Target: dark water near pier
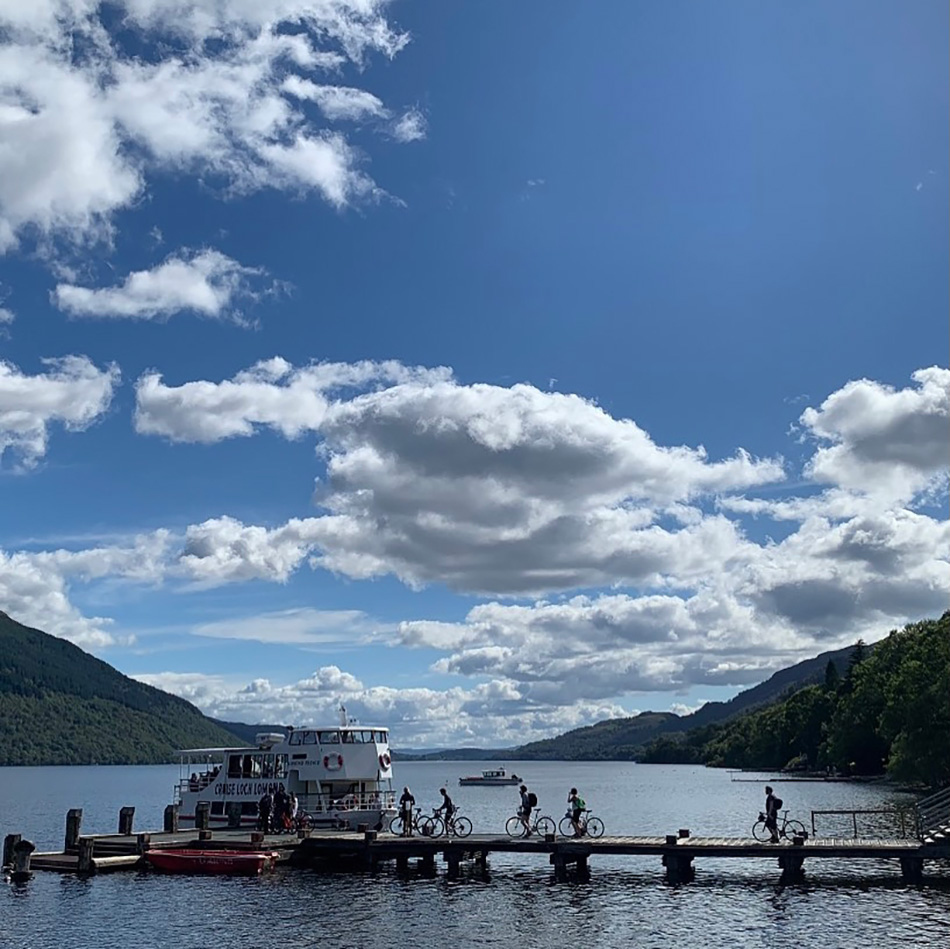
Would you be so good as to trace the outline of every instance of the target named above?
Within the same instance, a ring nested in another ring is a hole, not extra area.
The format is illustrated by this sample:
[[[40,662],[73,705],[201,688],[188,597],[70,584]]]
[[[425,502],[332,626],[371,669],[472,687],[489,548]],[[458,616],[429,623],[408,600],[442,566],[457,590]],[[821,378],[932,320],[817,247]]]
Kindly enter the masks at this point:
[[[130,871],[86,879],[40,872],[27,885],[0,887],[0,945],[26,949],[173,946],[298,947],[393,947],[516,945],[521,949],[733,946],[745,949],[796,947],[945,947],[950,937],[950,878],[945,870],[927,868],[928,881],[922,888],[902,884],[896,862],[808,861],[806,883],[782,887],[773,860],[696,860],[696,882],[681,886],[667,886],[657,857],[594,857],[588,883],[554,884],[545,856],[492,856],[488,882],[464,873],[459,881],[413,876],[403,880],[388,868],[373,876],[281,870],[257,879],[168,877]],[[666,834],[687,826],[694,835],[747,836],[763,799],[762,782],[733,781],[729,773],[698,768],[604,764],[525,763],[511,765],[538,794],[542,810],[559,820],[570,784],[575,784],[612,833]],[[0,833],[20,832],[43,849],[61,849],[66,809],[82,806],[84,832],[114,832],[120,805],[136,805],[135,829],[158,829],[178,767],[0,769]],[[515,788],[459,788],[456,779],[492,763],[400,763],[397,782],[410,784],[420,805],[433,806],[443,783],[480,832],[500,832],[518,802]],[[778,782],[778,791],[792,815],[809,824],[810,810],[878,806],[907,798],[877,786]],[[851,820],[836,826],[824,817],[818,831],[845,833]]]

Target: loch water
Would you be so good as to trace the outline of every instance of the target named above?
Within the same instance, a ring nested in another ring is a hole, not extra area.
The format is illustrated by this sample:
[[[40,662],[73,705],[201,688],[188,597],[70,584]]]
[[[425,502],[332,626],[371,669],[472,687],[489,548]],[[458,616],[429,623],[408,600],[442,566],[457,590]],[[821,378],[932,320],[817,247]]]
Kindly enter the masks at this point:
[[[733,947],[740,949],[914,947],[946,946],[950,937],[950,868],[927,866],[924,885],[902,883],[897,861],[806,860],[806,881],[782,886],[775,860],[696,859],[696,880],[682,885],[666,884],[658,857],[591,857],[589,882],[556,883],[544,855],[494,855],[487,880],[465,872],[455,881],[411,873],[404,878],[385,865],[376,875],[281,869],[258,878],[178,877],[135,871],[86,878],[42,872],[25,884],[4,883],[0,890],[0,947],[89,949],[155,947],[254,949],[261,947],[376,947],[410,949],[432,946],[516,946],[520,949],[593,949]],[[538,794],[541,810],[558,820],[565,813],[568,788],[575,785],[611,834],[668,834],[687,827],[693,836],[748,836],[764,798],[764,777],[689,766],[653,766],[622,763],[506,762]],[[83,807],[83,832],[115,832],[120,806],[135,805],[135,830],[158,829],[178,774],[177,766],[0,768],[0,834],[20,833],[43,850],[61,850],[67,809]],[[438,803],[438,787],[445,786],[479,833],[500,832],[518,804],[516,787],[458,787],[458,777],[495,766],[495,762],[398,762],[394,784],[411,786],[418,803],[428,809]],[[809,826],[811,811],[881,807],[911,799],[885,786],[847,783],[775,781],[789,813]],[[851,819],[818,817],[819,833],[850,834]]]

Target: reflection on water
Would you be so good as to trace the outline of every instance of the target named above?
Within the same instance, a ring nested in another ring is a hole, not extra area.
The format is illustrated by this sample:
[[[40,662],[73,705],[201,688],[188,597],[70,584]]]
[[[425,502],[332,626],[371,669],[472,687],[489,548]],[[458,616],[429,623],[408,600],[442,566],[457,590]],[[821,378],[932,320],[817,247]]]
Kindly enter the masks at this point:
[[[8,883],[0,889],[0,944],[19,947],[174,947],[207,949],[208,945],[359,947],[373,945],[409,949],[433,945],[477,946],[510,942],[524,949],[735,946],[741,949],[913,947],[945,946],[950,912],[950,881],[930,878],[924,888],[903,885],[895,860],[856,864],[814,860],[806,863],[807,882],[782,887],[773,860],[697,860],[695,883],[667,886],[658,857],[593,858],[590,882],[555,884],[545,856],[495,855],[487,882],[471,871],[453,882],[412,872],[404,879],[388,868],[374,876],[284,870],[259,878],[187,878],[136,872],[86,879],[42,873],[21,888]],[[759,784],[730,782],[727,774],[704,769],[614,764],[525,763],[515,767],[538,793],[542,809],[556,817],[563,813],[568,788],[574,783],[607,825],[608,833],[667,833],[686,826],[695,834],[746,834],[761,804]],[[84,806],[84,830],[114,830],[119,805],[135,803],[137,829],[158,826],[175,768],[77,768],[73,769],[0,769],[1,833],[21,832],[48,847],[61,845],[66,807]],[[453,785],[453,796],[481,832],[500,830],[517,803],[513,788],[456,788],[457,777],[472,768],[472,763],[401,764],[398,784],[409,783],[421,804],[435,804],[439,785]],[[863,785],[786,785],[779,792],[793,813],[808,823],[810,809],[880,806],[886,793]]]

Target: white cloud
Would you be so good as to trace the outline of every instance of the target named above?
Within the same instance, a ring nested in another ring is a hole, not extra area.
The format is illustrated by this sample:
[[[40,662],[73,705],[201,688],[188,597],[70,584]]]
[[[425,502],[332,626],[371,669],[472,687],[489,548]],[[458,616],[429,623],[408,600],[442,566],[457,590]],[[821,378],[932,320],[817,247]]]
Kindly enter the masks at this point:
[[[326,117],[331,120],[347,120],[356,121],[366,118],[385,118],[390,114],[380,99],[367,91],[351,87],[318,84],[295,75],[287,78],[282,84],[283,91],[296,98],[315,102]]]
[[[0,307],[0,324],[5,324],[12,323],[15,319],[15,314],[9,309],[4,307]]]
[[[244,266],[218,251],[208,249],[198,252],[178,252],[153,269],[130,273],[120,287],[94,289],[63,283],[58,285],[52,295],[54,304],[71,315],[82,317],[147,319],[164,318],[182,311],[192,311],[204,316],[241,318],[232,308],[239,300],[256,298],[251,281],[262,274],[261,270]]]
[[[394,747],[403,748],[495,743],[500,746],[512,746],[609,717],[627,714],[621,706],[613,703],[577,703],[569,706],[525,701],[509,681],[495,680],[466,689],[397,688],[364,685],[357,676],[331,665],[320,668],[307,678],[281,687],[261,678],[245,684],[219,676],[172,672],[136,675],[138,680],[175,693],[197,704],[205,713],[222,720],[310,725],[336,721],[338,704],[343,700],[350,716],[365,724],[389,726]]]
[[[426,137],[426,117],[417,109],[410,109],[394,121],[392,125],[392,135],[398,141],[406,143],[420,140]]]
[[[868,379],[850,382],[827,398],[818,409],[807,408],[801,417],[801,422],[809,434],[821,444],[806,469],[806,474],[819,481],[866,493],[885,494],[903,502],[924,489],[934,478],[946,478],[950,437],[950,370],[935,366],[913,372],[915,386],[897,390]]]
[[[77,431],[88,427],[108,409],[114,389],[119,380],[119,369],[113,365],[100,370],[85,356],[69,356],[59,359],[44,359],[47,371],[33,376],[27,375],[11,364],[0,361],[0,461],[8,451],[18,455],[24,467],[31,467],[46,453],[50,425],[59,424],[68,430]]]
[[[237,0],[224,4],[211,0],[119,0],[118,5],[82,0],[26,4],[6,0],[0,10],[0,252],[15,246],[24,235],[34,234],[43,240],[58,236],[84,241],[110,238],[114,211],[128,207],[142,194],[152,173],[165,170],[194,174],[234,192],[272,187],[316,191],[337,208],[380,192],[360,166],[363,160],[342,135],[316,127],[304,110],[281,91],[285,81],[318,86],[327,109],[341,117],[360,102],[388,115],[381,101],[361,90],[315,83],[308,77],[352,63],[362,68],[370,52],[395,57],[409,37],[386,23],[383,0],[336,0],[314,4],[308,0]],[[134,33],[135,55],[119,30]]]
[[[196,635],[215,638],[304,645],[344,645],[351,646],[366,644],[380,631],[387,628],[359,610],[320,610],[308,608],[299,608],[200,624],[191,631]]]

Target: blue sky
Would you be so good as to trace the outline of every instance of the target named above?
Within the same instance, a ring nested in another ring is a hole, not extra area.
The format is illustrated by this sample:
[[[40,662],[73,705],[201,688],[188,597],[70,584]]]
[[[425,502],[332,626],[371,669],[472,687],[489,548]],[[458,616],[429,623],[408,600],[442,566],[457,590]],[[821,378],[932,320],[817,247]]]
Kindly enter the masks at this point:
[[[358,715],[391,724],[400,744],[514,743],[634,710],[690,707],[736,693],[786,664],[940,611],[947,605],[948,237],[948,9],[939,3],[501,3],[262,0],[128,0],[106,6],[62,0],[37,7],[0,0],[0,598],[1,608],[225,719],[300,723],[328,717],[341,699]]]

